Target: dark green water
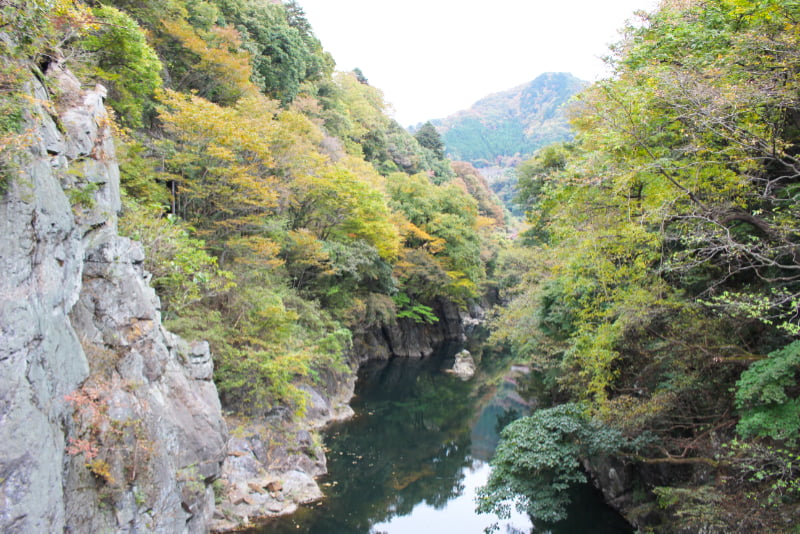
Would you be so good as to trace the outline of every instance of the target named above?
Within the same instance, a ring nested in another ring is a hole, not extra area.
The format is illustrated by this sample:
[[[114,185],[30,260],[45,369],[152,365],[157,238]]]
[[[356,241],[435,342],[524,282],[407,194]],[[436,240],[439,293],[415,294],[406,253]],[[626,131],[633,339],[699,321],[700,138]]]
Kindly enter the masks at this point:
[[[251,533],[272,534],[302,533],[307,534],[479,534],[498,518],[474,514],[474,489],[485,482],[489,472],[488,461],[496,445],[498,428],[526,410],[514,392],[513,380],[503,380],[499,386],[480,385],[480,378],[464,382],[441,371],[450,366],[456,347],[447,347],[434,357],[422,360],[395,360],[367,365],[360,373],[357,395],[352,404],[357,417],[331,427],[326,434],[329,476],[321,481],[326,495],[324,502],[301,509],[294,515],[267,523]],[[627,534],[633,532],[622,519],[603,503],[599,495],[589,485],[577,489],[568,519],[558,524],[532,524],[529,518],[520,514],[501,524],[499,533],[516,534],[546,532],[553,534]]]

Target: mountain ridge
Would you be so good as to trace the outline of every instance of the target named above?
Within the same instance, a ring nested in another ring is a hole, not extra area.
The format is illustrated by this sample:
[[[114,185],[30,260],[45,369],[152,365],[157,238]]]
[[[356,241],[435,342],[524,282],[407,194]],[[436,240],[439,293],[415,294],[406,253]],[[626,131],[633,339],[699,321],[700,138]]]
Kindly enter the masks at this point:
[[[441,135],[446,148],[446,154],[453,160],[468,161],[477,167],[512,166],[547,144],[570,139],[572,135],[565,113],[565,104],[589,83],[568,73],[562,72],[547,72],[531,81],[506,90],[490,94],[477,101],[468,109],[459,111],[447,117],[430,121]]]

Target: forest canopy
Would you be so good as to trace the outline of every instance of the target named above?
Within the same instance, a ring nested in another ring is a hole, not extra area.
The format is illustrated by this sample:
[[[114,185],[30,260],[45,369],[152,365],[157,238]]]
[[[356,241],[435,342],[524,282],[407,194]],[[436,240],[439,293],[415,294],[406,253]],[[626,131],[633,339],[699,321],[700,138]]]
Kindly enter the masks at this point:
[[[421,142],[391,119],[381,90],[371,86],[362,71],[338,72],[296,1],[212,0],[102,1],[40,0],[3,8],[4,54],[19,61],[5,74],[22,99],[24,70],[64,63],[87,85],[102,84],[108,89],[107,103],[114,113],[124,204],[119,228],[142,243],[168,326],[185,337],[209,339],[215,359],[216,382],[226,408],[255,415],[284,410],[301,414],[306,398],[301,386],[328,373],[351,373],[348,357],[354,334],[400,321],[436,323],[436,304],[446,301],[465,306],[479,295],[496,245],[484,246],[485,238],[501,226],[485,224],[473,194],[482,194],[481,212],[503,212],[475,179],[468,188],[444,157],[441,140],[434,130]],[[15,118],[13,101],[2,109],[6,123]]]
[[[467,308],[488,294],[502,301],[492,317],[492,339],[534,369],[548,407],[507,427],[481,507],[501,510],[507,497],[543,519],[558,519],[570,484],[584,479],[581,466],[614,458],[632,475],[628,517],[658,531],[783,532],[799,512],[800,360],[800,6],[794,0],[664,0],[654,13],[640,13],[610,53],[611,76],[584,89],[568,106],[574,138],[543,148],[518,167],[517,205],[525,211],[526,226],[513,241],[506,239],[506,212],[472,164],[446,160],[446,141],[431,123],[410,134],[390,117],[383,93],[360,70],[339,73],[296,2],[244,0],[107,0],[35,0],[2,4],[1,54],[10,60],[0,67],[0,192],[13,174],[14,157],[24,144],[23,113],[31,73],[46,82],[48,69],[66,64],[88,86],[106,86],[117,139],[124,207],[118,224],[123,233],[142,242],[168,327],[187,338],[209,340],[215,360],[215,379],[226,410],[247,415],[302,413],[308,397],[303,386],[352,370],[351,351],[358,336],[403,322],[431,325],[444,304]],[[92,193],[77,187],[68,195],[77,209]]]
[[[680,525],[713,527],[723,531],[780,531],[782,522],[796,513],[798,497],[798,366],[796,340],[800,330],[798,159],[800,90],[800,6],[788,0],[699,0],[686,2],[668,1],[627,28],[609,60],[614,75],[582,91],[571,106],[571,122],[576,134],[574,141],[547,147],[519,167],[518,203],[526,209],[528,226],[512,248],[501,255],[501,284],[510,303],[495,318],[495,339],[509,343],[520,356],[538,366],[551,397],[581,403],[583,414],[623,432],[630,440],[649,435],[652,443],[641,452],[617,451],[642,470],[657,464],[667,471],[663,488],[649,488],[661,503],[659,531],[672,532]],[[505,467],[511,484],[523,484],[516,473],[530,458],[521,454]],[[519,431],[509,431],[508,439],[518,439]]]

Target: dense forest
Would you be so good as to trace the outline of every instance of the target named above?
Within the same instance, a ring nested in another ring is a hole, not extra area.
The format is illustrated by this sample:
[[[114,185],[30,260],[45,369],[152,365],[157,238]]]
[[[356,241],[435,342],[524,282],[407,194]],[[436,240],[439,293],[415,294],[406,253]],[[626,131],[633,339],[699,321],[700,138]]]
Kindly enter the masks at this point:
[[[575,139],[543,148],[518,167],[517,203],[526,213],[526,227],[514,241],[506,238],[505,211],[472,164],[447,160],[444,141],[430,122],[411,135],[389,117],[383,95],[360,71],[338,73],[296,1],[182,0],[129,1],[30,0],[1,2],[0,190],[14,179],[32,76],[45,80],[45,70],[66,65],[88,86],[103,84],[112,113],[123,191],[122,232],[142,243],[167,327],[189,339],[208,339],[214,356],[216,384],[227,412],[254,417],[279,411],[302,416],[308,398],[302,386],[353,365],[346,357],[355,338],[370,329],[403,320],[434,324],[438,302],[466,307],[488,295],[501,299],[491,318],[492,342],[509,348],[517,360],[532,365],[549,406],[506,426],[479,508],[503,512],[511,498],[536,518],[555,521],[563,512],[569,486],[614,461],[631,489],[619,503],[634,524],[661,532],[787,532],[800,514],[800,390],[796,381],[800,363],[800,214],[797,197],[800,186],[800,7],[792,0],[664,0],[657,10],[632,22],[608,58],[614,74],[582,91],[568,107]],[[94,183],[75,181],[69,195],[77,218],[91,201]]]
[[[510,167],[531,156],[536,150],[552,143],[571,139],[572,134],[566,115],[566,103],[588,84],[567,73],[545,73],[528,83],[512,89],[490,95],[481,99],[466,110],[458,112],[448,117],[431,121],[441,135],[446,147],[446,155],[454,160],[469,162],[480,168],[493,166]]]
[[[500,283],[509,304],[497,312],[494,335],[540,369],[543,384],[556,406],[508,426],[482,507],[502,507],[500,499],[513,496],[537,517],[558,517],[569,484],[583,478],[574,459],[612,455],[634,465],[640,481],[628,498],[628,517],[663,532],[796,532],[799,486],[800,391],[797,384],[800,356],[798,312],[798,186],[800,6],[785,0],[664,1],[658,10],[628,27],[609,60],[614,75],[582,92],[571,107],[575,141],[549,146],[519,167],[519,201],[526,209],[529,228],[500,256]]]
[[[438,320],[429,306],[438,298],[464,303],[479,296],[497,247],[495,236],[504,217],[481,178],[464,165],[459,177],[443,156],[438,137],[412,136],[386,115],[383,95],[359,72],[334,72],[334,61],[322,48],[298,4],[251,0],[127,2],[42,1],[3,5],[4,54],[19,61],[4,68],[3,150],[14,150],[24,82],[31,61],[42,69],[52,62],[63,62],[87,84],[101,83],[108,88],[107,103],[114,112],[124,200],[121,230],[145,244],[147,261],[169,328],[191,339],[209,339],[216,359],[216,382],[226,406],[253,414],[268,412],[282,405],[301,414],[305,398],[297,386],[325,370],[346,366],[344,355],[355,332],[404,317],[422,322]],[[73,197],[77,211],[92,184],[78,184]]]

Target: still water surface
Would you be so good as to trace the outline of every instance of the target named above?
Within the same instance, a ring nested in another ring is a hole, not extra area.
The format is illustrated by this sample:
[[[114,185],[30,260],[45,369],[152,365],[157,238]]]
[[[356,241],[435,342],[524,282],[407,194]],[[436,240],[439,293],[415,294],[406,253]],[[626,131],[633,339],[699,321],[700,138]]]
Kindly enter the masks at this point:
[[[263,534],[450,534],[482,534],[486,526],[499,521],[496,517],[475,514],[475,490],[486,482],[489,472],[488,462],[497,443],[497,434],[502,425],[526,412],[526,407],[515,391],[513,376],[499,382],[476,379],[464,382],[442,371],[452,365],[452,357],[457,347],[445,347],[438,355],[422,360],[396,360],[372,363],[361,369],[356,397],[351,403],[357,415],[349,421],[331,426],[325,436],[330,475],[321,481],[326,497],[324,502],[301,509],[292,516],[269,522],[255,532]],[[554,534],[629,534],[633,530],[605,504],[589,485],[577,489],[568,519],[558,524],[533,524],[526,515],[516,514],[508,521],[500,521],[498,532],[509,534],[549,533]]]

